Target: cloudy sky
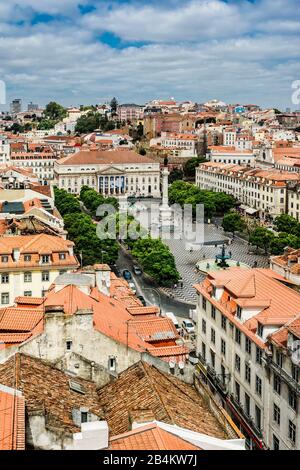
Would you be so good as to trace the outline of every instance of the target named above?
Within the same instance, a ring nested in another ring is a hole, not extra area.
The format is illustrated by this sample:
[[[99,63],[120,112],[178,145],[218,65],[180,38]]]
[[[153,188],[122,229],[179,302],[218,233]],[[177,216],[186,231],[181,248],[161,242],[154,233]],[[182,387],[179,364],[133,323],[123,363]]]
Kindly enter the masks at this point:
[[[0,80],[5,80],[7,87],[7,100],[20,97],[26,102],[33,101],[43,105],[51,99],[59,101],[66,105],[74,105],[101,102],[116,96],[120,102],[132,102],[143,103],[149,99],[174,97],[179,100],[189,99],[201,102],[214,98],[236,103],[256,103],[263,106],[292,107],[292,82],[300,79],[300,15],[299,0],[67,0],[0,0]]]

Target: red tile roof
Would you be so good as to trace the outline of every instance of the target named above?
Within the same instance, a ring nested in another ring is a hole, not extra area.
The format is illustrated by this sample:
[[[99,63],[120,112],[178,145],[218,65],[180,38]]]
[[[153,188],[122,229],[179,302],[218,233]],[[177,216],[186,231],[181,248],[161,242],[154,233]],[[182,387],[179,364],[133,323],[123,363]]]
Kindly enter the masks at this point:
[[[0,450],[25,450],[25,404],[24,397],[16,395],[15,391],[13,389],[6,387],[2,387],[0,382]]]

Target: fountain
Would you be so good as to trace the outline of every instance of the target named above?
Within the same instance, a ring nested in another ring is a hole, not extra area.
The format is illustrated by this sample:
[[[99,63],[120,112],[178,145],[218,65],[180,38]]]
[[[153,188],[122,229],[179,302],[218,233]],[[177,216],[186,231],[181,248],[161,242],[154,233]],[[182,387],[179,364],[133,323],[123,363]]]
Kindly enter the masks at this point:
[[[242,269],[248,269],[251,267],[246,264],[239,261],[233,260],[231,253],[227,254],[225,244],[223,244],[220,253],[215,256],[215,259],[206,259],[204,255],[202,260],[201,260],[196,264],[196,268],[201,272],[206,273],[209,271],[216,271],[233,267],[238,267]]]

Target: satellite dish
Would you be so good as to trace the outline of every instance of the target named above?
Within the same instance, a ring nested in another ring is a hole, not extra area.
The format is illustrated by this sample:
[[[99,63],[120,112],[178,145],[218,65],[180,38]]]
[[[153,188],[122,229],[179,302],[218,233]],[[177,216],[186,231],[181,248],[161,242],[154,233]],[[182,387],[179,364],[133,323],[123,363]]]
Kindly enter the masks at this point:
[[[182,361],[180,361],[178,365],[179,369],[182,370],[184,369],[185,365],[186,364]]]
[[[169,367],[170,369],[174,369],[175,367],[175,362],[171,360],[169,362]]]

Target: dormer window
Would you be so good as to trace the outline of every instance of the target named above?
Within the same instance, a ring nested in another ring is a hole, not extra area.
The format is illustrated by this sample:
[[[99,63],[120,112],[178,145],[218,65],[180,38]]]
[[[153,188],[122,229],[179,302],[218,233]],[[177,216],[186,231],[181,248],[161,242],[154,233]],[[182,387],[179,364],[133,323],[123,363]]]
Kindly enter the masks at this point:
[[[64,253],[59,253],[59,259],[61,260],[65,260],[66,258],[66,254]]]
[[[263,325],[259,323],[258,324],[257,331],[257,335],[262,338],[263,336]]]
[[[2,256],[1,259],[2,263],[7,263],[8,261],[8,256]]]
[[[30,262],[31,260],[31,255],[24,255],[24,262]]]
[[[48,255],[42,255],[42,264],[46,264],[49,263],[50,259],[50,256]]]

